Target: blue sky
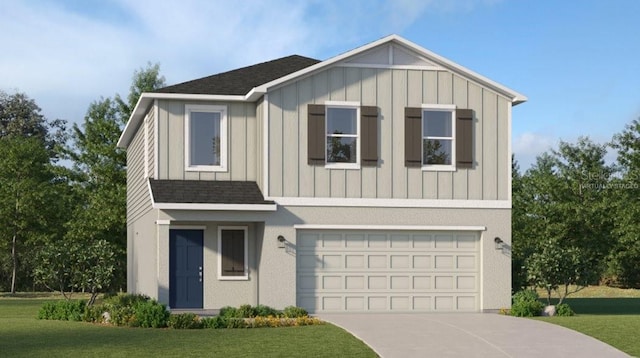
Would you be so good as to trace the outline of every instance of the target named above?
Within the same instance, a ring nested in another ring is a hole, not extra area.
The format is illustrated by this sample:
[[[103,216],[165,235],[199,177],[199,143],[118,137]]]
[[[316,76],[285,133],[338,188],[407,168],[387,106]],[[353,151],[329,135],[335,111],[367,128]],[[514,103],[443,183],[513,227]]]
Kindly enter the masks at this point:
[[[606,142],[640,114],[640,20],[640,0],[529,1],[519,0],[391,0],[247,1],[51,0],[4,0],[0,6],[0,89],[8,92],[21,91],[34,98],[48,118],[60,118],[80,123],[91,101],[119,93],[126,96],[133,71],[150,62],[159,63],[168,85],[292,54],[325,59],[394,33],[528,96],[530,101],[513,108],[513,149],[523,167],[528,167],[535,157],[561,140],[574,141],[580,136],[588,136],[599,142]]]

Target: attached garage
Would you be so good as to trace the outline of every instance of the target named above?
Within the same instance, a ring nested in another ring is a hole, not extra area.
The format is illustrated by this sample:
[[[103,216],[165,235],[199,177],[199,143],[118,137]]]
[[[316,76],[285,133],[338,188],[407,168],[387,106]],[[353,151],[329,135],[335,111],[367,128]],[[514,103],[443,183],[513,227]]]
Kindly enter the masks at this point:
[[[330,312],[433,312],[480,311],[480,233],[476,231],[422,231],[298,230],[296,250],[297,280],[297,304],[313,313]]]

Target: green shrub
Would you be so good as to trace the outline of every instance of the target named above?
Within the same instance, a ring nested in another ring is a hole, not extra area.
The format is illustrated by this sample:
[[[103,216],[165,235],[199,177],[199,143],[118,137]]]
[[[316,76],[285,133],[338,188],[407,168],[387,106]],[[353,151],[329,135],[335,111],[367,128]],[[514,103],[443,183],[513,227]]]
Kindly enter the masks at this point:
[[[239,318],[239,312],[237,308],[229,306],[226,306],[221,308],[219,312],[219,316],[225,317],[228,318]]]
[[[248,304],[244,304],[239,307],[237,311],[238,318],[251,318],[256,316],[256,311],[252,306]]]
[[[289,307],[285,307],[282,313],[284,317],[289,318],[295,318],[308,316],[308,312],[304,309],[300,307],[292,306],[287,306]]]
[[[192,313],[184,313],[182,314],[172,314],[169,316],[168,325],[169,328],[178,329],[199,329],[204,327],[198,316]]]
[[[227,317],[219,316],[214,316],[216,317],[203,318],[201,319],[201,323],[203,327],[203,328],[216,329],[222,329],[227,328],[228,323],[228,319]]]
[[[87,322],[96,323],[103,323],[104,319],[103,314],[108,311],[104,305],[93,305],[91,306],[86,306],[83,315],[83,321]]]
[[[86,301],[82,300],[59,300],[61,301],[48,302],[43,305],[39,311],[38,316],[39,319],[54,320],[82,321],[86,305]]]
[[[575,313],[568,304],[564,303],[563,303],[556,306],[556,315],[559,316],[571,316],[575,315]]]
[[[165,305],[159,303],[155,300],[150,300],[148,301],[142,301],[137,303],[134,308],[134,317],[132,325],[147,328],[151,327],[154,328],[161,328],[167,326],[170,314]]]
[[[536,316],[540,315],[541,311],[543,310],[544,306],[538,299],[538,295],[535,291],[531,290],[523,290],[516,293],[513,297],[513,301],[511,309],[511,315],[519,317],[529,317]]]
[[[281,315],[281,312],[271,307],[263,305],[259,305],[255,306],[254,311],[256,317],[265,317],[272,316],[276,317]]]

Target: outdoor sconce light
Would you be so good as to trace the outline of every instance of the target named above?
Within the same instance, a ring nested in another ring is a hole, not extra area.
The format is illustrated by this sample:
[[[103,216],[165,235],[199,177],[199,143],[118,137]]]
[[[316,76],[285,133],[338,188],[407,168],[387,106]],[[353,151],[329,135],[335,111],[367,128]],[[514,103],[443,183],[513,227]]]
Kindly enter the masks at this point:
[[[494,239],[495,245],[495,249],[497,250],[501,250],[503,247],[504,241],[498,237],[495,237]]]
[[[284,248],[285,246],[286,239],[281,235],[280,234],[277,238],[278,244],[278,248]]]

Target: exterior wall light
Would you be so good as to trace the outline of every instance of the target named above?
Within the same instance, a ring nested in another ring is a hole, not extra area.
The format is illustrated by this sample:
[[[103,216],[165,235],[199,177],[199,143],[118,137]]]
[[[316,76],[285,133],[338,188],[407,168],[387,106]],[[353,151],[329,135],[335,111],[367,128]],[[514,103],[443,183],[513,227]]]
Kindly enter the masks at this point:
[[[494,239],[495,245],[495,249],[497,250],[501,250],[503,247],[504,241],[498,237],[495,237]]]
[[[278,248],[285,248],[285,244],[286,240],[284,236],[280,235],[277,238],[278,244]]]

